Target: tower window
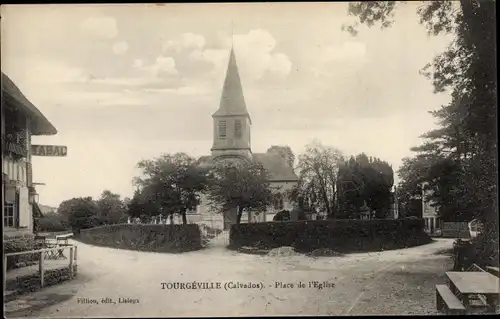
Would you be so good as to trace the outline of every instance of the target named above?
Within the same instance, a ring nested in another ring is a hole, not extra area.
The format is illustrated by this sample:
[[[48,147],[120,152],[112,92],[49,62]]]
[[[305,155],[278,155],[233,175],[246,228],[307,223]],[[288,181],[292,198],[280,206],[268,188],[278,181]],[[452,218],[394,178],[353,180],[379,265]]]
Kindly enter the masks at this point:
[[[226,138],[226,121],[220,121],[219,120],[218,125],[219,138]]]
[[[241,138],[242,134],[242,124],[241,120],[235,120],[235,137],[237,138]]]

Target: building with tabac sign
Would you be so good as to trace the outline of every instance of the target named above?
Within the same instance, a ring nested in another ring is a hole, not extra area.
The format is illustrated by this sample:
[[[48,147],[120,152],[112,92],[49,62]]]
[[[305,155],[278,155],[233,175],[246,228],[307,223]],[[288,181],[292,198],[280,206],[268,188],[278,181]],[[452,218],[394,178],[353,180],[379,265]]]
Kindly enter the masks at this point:
[[[3,72],[1,82],[2,87],[1,102],[1,135],[2,157],[2,204],[3,230],[4,238],[20,236],[33,233],[34,223],[34,214],[40,213],[36,202],[37,195],[32,178],[32,158],[33,154],[31,140],[32,136],[43,135],[55,135],[58,131],[39,110],[27,99],[15,84]]]

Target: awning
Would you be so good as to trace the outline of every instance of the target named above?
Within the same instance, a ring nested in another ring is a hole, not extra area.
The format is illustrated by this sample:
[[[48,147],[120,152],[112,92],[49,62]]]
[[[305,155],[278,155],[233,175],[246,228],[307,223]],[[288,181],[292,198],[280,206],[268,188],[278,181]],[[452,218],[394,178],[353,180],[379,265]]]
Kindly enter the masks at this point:
[[[2,72],[2,78],[1,82],[2,88],[2,98],[8,106],[9,105],[14,106],[20,110],[31,119],[31,135],[53,135],[57,134],[57,130],[39,110],[26,98],[15,84],[11,81],[9,77]]]

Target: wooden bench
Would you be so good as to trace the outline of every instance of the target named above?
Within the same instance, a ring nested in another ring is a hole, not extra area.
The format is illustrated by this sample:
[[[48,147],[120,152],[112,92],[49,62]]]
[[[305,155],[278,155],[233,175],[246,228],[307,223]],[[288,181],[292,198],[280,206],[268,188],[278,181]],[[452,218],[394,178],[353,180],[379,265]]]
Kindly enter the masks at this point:
[[[55,236],[56,240],[60,245],[62,243],[66,245],[68,244],[68,239],[73,236],[73,233],[70,233],[62,235],[57,235]]]
[[[436,285],[436,305],[438,311],[443,312],[447,314],[460,315],[466,313],[466,308],[458,298],[452,292],[447,285]]]
[[[474,263],[474,264],[471,265],[467,271],[472,272],[476,271],[479,272],[487,272],[480,267]]]
[[[500,274],[499,267],[497,267],[487,266],[486,268],[488,272],[495,276],[500,277]]]
[[[487,305],[487,301],[485,296],[479,295],[470,295],[469,298],[469,302],[479,302],[479,306],[485,306]],[[474,264],[471,265],[467,271],[472,272],[486,272],[486,271],[474,263]],[[472,304],[469,305],[473,307],[476,306],[478,305]]]

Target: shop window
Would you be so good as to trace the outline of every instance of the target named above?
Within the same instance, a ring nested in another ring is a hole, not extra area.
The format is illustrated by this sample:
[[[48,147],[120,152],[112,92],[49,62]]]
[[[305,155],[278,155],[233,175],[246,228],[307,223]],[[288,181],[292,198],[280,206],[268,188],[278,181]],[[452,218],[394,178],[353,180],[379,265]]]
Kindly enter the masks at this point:
[[[16,213],[15,215],[16,208],[14,203],[5,203],[4,206],[4,227],[16,227]]]

